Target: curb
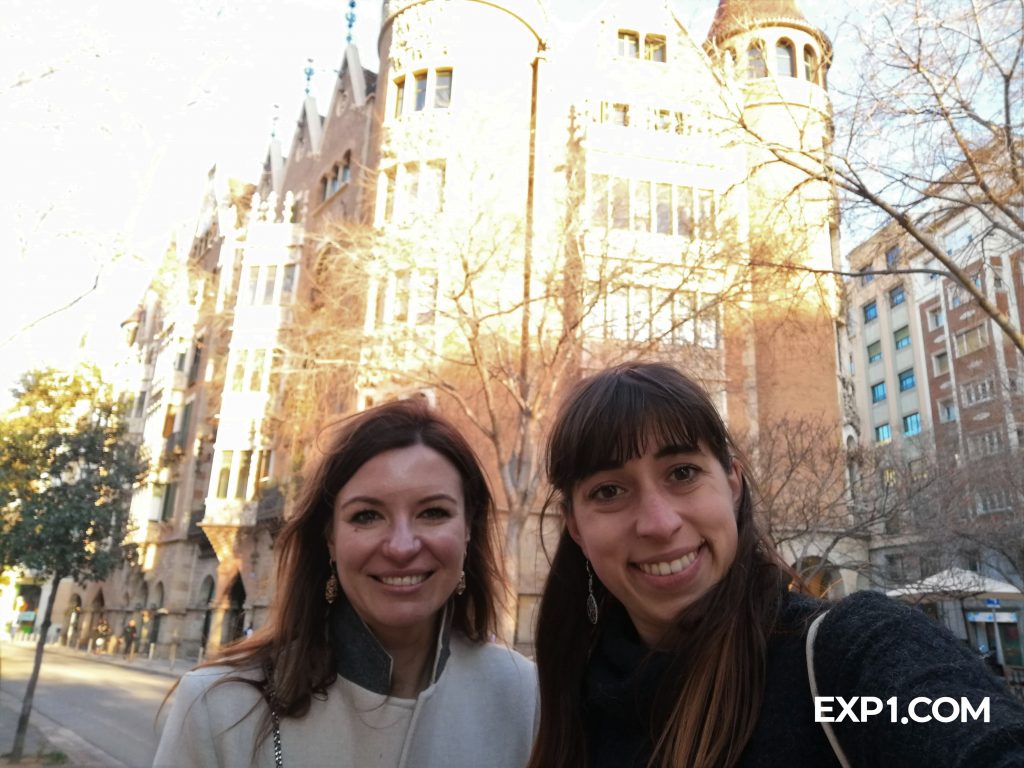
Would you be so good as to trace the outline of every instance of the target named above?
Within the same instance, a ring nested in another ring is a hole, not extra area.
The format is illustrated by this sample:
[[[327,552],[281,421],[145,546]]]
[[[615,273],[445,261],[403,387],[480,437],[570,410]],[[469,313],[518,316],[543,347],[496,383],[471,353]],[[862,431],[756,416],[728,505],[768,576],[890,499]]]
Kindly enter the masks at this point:
[[[52,653],[68,658],[75,658],[81,660],[101,663],[158,675],[176,680],[193,668],[196,662],[192,660],[175,660],[175,669],[171,669],[167,662],[151,661],[147,659],[138,659],[134,662],[128,662],[119,657],[101,654],[95,655],[83,651],[71,650],[61,646],[46,646],[45,653]]]

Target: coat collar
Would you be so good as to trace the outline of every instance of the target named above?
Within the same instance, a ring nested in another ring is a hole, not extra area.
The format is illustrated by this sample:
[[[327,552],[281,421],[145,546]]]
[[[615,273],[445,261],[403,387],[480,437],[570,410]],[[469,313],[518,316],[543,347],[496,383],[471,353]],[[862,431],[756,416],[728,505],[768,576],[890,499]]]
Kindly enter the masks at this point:
[[[386,696],[390,693],[393,668],[393,659],[342,593],[329,610],[328,620],[329,638],[336,662],[336,670],[339,675],[367,690]],[[430,680],[431,685],[439,680],[450,654],[450,637],[453,617],[450,600],[444,607],[436,641],[433,668]]]

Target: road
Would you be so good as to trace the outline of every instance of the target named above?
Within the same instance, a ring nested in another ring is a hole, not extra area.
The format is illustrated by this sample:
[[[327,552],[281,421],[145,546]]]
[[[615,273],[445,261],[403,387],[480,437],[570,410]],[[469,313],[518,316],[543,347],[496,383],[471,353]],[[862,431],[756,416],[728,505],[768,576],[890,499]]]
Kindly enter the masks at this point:
[[[162,701],[174,680],[170,677],[93,660],[83,655],[68,655],[46,651],[35,693],[33,712],[38,712],[75,733],[127,766],[145,768],[151,765],[158,739],[155,720]],[[21,701],[31,670],[33,648],[5,643],[0,646],[0,689]],[[2,709],[2,717],[11,716],[10,710]],[[6,752],[11,745],[0,745]]]

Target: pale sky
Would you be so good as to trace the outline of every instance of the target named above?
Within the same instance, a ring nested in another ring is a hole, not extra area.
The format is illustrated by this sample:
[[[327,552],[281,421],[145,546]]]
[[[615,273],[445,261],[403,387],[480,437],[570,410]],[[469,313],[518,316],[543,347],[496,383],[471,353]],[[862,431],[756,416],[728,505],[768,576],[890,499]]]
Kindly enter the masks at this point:
[[[5,0],[0,15],[0,142],[6,149],[8,198],[0,208],[0,261],[5,289],[0,308],[0,409],[9,403],[8,391],[23,371],[47,364],[68,368],[81,357],[106,365],[125,351],[119,326],[141,298],[153,268],[176,230],[196,215],[207,172],[214,163],[233,176],[255,181],[269,139],[275,103],[280,105],[279,134],[287,145],[303,96],[307,58],[313,58],[312,90],[322,111],[328,108],[328,97],[345,47],[347,0],[122,0],[33,2]],[[381,3],[359,0],[354,37],[365,66],[377,69],[376,45]],[[673,0],[678,14],[696,39],[704,39],[717,0]],[[554,20],[567,21],[592,10],[594,0],[548,0]],[[800,0],[810,21],[828,28],[824,0]],[[98,276],[98,287],[72,308],[38,320],[89,290]]]

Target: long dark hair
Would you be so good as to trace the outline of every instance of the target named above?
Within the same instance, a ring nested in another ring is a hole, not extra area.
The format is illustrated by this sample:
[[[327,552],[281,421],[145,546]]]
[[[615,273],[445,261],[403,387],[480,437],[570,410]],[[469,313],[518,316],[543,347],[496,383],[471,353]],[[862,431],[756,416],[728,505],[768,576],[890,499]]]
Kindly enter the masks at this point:
[[[737,514],[738,543],[735,558],[722,580],[679,615],[675,631],[670,634],[671,662],[653,709],[664,721],[652,724],[658,736],[650,766],[733,766],[757,724],[763,693],[767,638],[775,622],[787,578],[783,566],[754,523],[751,487],[744,470]],[[704,446],[729,472],[733,461],[743,464],[720,414],[702,387],[672,367],[658,363],[631,363],[608,369],[580,382],[566,399],[556,417],[547,445],[547,472],[552,491],[545,508],[571,515],[572,492],[577,483],[602,468],[641,457],[646,445]],[[545,768],[552,765],[581,766],[588,762],[582,716],[582,690],[588,659],[599,630],[586,619],[587,576],[584,553],[563,529],[540,603],[536,642],[542,717],[529,768]],[[607,605],[618,600],[594,576],[594,591],[599,603]]]
[[[313,694],[323,694],[336,678],[334,652],[327,639],[324,588],[331,571],[325,535],[333,519],[334,502],[339,492],[363,464],[383,452],[418,445],[429,447],[450,461],[461,477],[470,539],[465,564],[466,592],[453,597],[453,627],[474,642],[485,642],[495,631],[502,573],[498,556],[493,499],[478,460],[468,443],[454,426],[418,398],[391,402],[354,415],[337,426],[322,456],[304,482],[293,516],[285,524],[274,547],[278,554],[276,594],[269,621],[254,636],[231,647],[210,664],[226,664],[239,669],[262,669],[265,675],[272,675],[273,707],[280,716],[301,717],[308,712]],[[269,732],[269,719],[265,718],[262,736]],[[265,680],[259,683],[269,699]]]

